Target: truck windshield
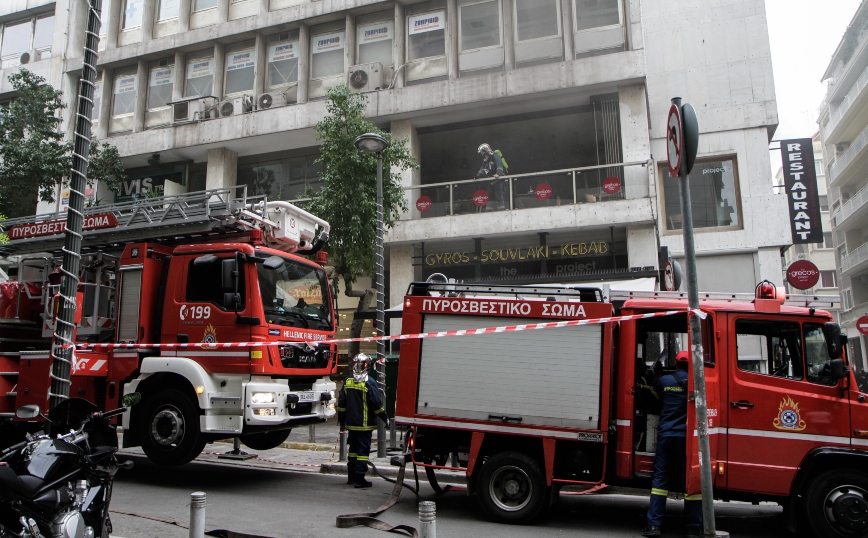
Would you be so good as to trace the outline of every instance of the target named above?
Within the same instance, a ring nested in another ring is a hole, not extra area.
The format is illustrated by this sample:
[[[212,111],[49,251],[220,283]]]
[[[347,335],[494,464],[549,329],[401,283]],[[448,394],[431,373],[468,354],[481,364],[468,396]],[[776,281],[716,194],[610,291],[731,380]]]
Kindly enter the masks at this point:
[[[258,277],[265,315],[268,323],[319,330],[331,330],[332,326],[326,273],[322,268],[310,266],[288,258],[283,258],[283,264],[276,268],[267,267],[272,264],[257,264]],[[260,256],[268,257],[268,255],[258,254]]]

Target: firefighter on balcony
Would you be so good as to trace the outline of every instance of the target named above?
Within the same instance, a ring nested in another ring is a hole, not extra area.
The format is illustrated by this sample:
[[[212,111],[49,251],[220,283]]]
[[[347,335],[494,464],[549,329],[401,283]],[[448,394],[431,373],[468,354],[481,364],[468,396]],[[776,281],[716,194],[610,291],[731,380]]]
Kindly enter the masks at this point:
[[[347,378],[340,392],[337,411],[341,431],[348,430],[348,441],[349,447],[347,465],[347,484],[354,484],[356,488],[367,488],[373,485],[364,478],[367,471],[373,431],[376,427],[376,420],[379,416],[389,428],[389,419],[376,382],[367,375],[372,361],[368,355],[360,353],[352,361],[352,376]]]
[[[504,209],[507,202],[508,195],[506,191],[506,180],[500,180],[499,177],[505,175],[506,166],[499,151],[492,150],[489,144],[483,143],[478,148],[478,153],[483,156],[483,162],[475,177],[478,179],[489,177],[494,178],[490,183],[492,201],[497,202],[499,209]]]
[[[661,528],[669,487],[673,486],[681,488],[686,484],[686,433],[689,351],[679,351],[676,356],[676,372],[658,377],[654,383],[654,389],[662,403],[658,432],[650,504],[647,514],[647,525],[642,531],[642,535],[648,537],[661,536]],[[690,495],[685,497],[684,507],[688,536],[703,536],[701,495]],[[679,482],[674,483],[673,476],[678,476]],[[659,361],[654,367],[659,368]]]

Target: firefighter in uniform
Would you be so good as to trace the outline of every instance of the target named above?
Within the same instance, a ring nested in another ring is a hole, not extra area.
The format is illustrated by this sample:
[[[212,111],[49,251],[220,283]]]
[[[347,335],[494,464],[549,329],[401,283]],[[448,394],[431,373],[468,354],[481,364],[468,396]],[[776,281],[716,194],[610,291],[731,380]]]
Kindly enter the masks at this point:
[[[683,487],[686,483],[686,433],[689,351],[679,351],[676,356],[676,372],[658,377],[654,384],[654,389],[662,402],[658,431],[650,504],[647,514],[647,524],[641,535],[648,537],[661,536],[661,529],[669,486]],[[684,508],[688,537],[703,536],[701,494],[685,496]],[[679,477],[679,482],[673,483],[673,476]]]
[[[367,471],[373,431],[376,427],[376,420],[379,416],[389,428],[389,420],[376,382],[367,375],[372,359],[367,355],[361,352],[353,360],[351,377],[347,378],[340,392],[337,411],[341,431],[348,430],[348,441],[349,447],[347,465],[347,484],[354,484],[356,488],[367,488],[373,485],[364,478]]]

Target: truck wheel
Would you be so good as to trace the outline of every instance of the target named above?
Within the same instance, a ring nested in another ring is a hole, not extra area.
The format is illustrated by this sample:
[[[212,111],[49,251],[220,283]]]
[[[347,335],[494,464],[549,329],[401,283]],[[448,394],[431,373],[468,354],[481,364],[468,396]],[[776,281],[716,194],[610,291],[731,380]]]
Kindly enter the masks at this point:
[[[525,454],[517,452],[502,452],[492,457],[484,464],[480,473],[477,491],[483,508],[490,517],[499,522],[518,524],[528,523],[538,516],[545,506],[546,486],[543,474],[537,462]]]
[[[267,450],[278,447],[287,439],[291,432],[291,429],[273,431],[262,433],[243,435],[239,438],[241,442],[248,447],[254,450]]]
[[[806,496],[806,515],[808,522],[817,536],[824,538],[858,537],[860,538],[868,536],[868,474],[855,470],[835,470],[821,474],[809,485]]]
[[[140,435],[143,450],[150,460],[160,465],[173,466],[184,464],[192,460],[202,452],[205,442],[199,431],[199,413],[198,406],[179,390],[169,389],[147,396]]]

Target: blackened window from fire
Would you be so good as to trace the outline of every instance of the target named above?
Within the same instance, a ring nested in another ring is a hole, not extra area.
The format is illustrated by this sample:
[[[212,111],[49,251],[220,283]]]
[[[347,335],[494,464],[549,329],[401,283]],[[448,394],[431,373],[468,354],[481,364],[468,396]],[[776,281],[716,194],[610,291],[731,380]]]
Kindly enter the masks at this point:
[[[737,228],[741,226],[740,211],[740,199],[736,156],[727,156],[710,159],[698,159],[689,175],[689,180],[693,225],[695,229],[730,228]],[[663,189],[665,229],[669,232],[680,233],[682,229],[682,217],[679,178],[672,178],[665,163],[659,166],[659,184]]]

